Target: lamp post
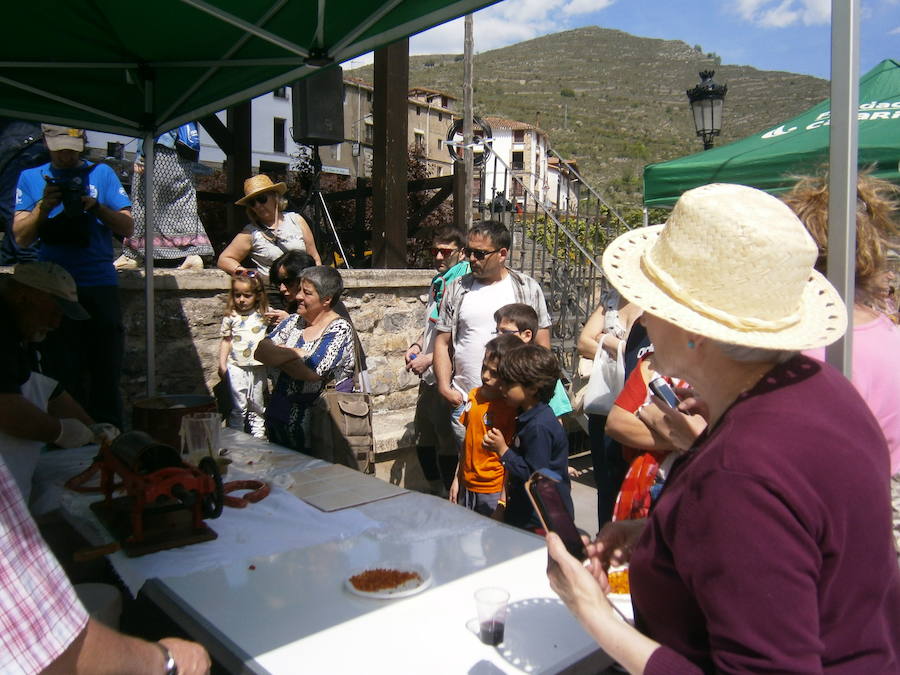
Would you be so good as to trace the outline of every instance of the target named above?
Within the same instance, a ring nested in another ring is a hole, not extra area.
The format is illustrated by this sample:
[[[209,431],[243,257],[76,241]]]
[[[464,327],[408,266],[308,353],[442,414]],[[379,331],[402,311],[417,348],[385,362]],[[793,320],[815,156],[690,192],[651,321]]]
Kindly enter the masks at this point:
[[[723,105],[728,85],[718,85],[713,81],[714,71],[703,71],[699,73],[702,82],[686,92],[692,111],[697,136],[702,137],[705,151],[713,148],[713,138],[720,134]]]

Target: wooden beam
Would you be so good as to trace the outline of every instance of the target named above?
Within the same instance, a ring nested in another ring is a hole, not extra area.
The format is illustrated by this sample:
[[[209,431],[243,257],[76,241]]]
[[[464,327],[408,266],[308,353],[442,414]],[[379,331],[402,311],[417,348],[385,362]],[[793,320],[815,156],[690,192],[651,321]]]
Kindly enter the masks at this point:
[[[227,190],[236,201],[243,193],[243,182],[250,177],[252,168],[252,143],[251,136],[252,116],[250,100],[228,108],[226,113],[227,123],[227,128],[233,143],[231,153],[227,154],[225,166],[226,170]],[[234,206],[227,211],[227,224],[228,232],[232,235],[236,233],[245,225],[246,215],[243,207]]]
[[[372,178],[374,219],[373,230],[373,268],[406,268],[407,174],[408,152],[407,148],[409,59],[409,38],[394,43],[375,52],[374,73],[374,145]]]
[[[410,219],[407,226],[407,231],[411,234],[418,227],[422,220],[430,214],[444,201],[452,194],[452,187],[446,187],[439,191],[428,200]]]
[[[199,119],[198,122],[210,136],[219,148],[227,155],[231,154],[234,143],[233,136],[226,125],[214,114]]]
[[[466,187],[468,183],[466,171],[466,166],[464,161],[456,160],[453,164],[454,166],[453,181],[453,193],[454,205],[453,218],[455,226],[465,233],[468,229],[467,220],[467,214],[471,209],[471,203],[466,204]]]

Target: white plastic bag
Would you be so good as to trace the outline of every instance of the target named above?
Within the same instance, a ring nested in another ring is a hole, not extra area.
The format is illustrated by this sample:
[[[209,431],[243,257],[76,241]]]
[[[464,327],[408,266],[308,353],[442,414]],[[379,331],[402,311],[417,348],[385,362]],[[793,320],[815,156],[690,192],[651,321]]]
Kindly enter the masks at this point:
[[[583,406],[585,413],[592,414],[607,415],[624,386],[625,377],[624,364],[624,340],[619,341],[616,358],[614,360],[603,348],[603,343],[607,336],[604,332],[601,338],[595,357],[594,364],[588,384],[585,390]]]

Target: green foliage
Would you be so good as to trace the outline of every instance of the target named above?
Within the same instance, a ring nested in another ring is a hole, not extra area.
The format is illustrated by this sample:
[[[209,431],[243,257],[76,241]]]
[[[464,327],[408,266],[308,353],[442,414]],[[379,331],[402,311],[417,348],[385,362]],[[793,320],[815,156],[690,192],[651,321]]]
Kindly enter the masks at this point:
[[[574,98],[576,95],[575,91],[573,89],[565,87],[561,89],[560,94],[561,96],[570,98]]]

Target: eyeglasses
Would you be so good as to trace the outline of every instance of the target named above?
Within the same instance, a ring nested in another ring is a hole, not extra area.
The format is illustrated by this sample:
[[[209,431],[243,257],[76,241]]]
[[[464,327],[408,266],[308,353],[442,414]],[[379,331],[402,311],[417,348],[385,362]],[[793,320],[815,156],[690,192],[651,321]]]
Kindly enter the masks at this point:
[[[476,260],[481,261],[487,256],[497,252],[501,250],[501,248],[496,249],[492,250],[487,250],[475,249],[468,247],[463,248],[463,252],[466,258],[470,258],[474,257]]]
[[[516,329],[505,329],[499,328],[492,332],[496,335],[519,334],[523,331]]]
[[[253,278],[258,275],[258,271],[253,269],[236,269],[233,274],[236,277],[244,277]]]
[[[270,195],[268,193],[250,198],[248,201],[248,205],[252,206],[264,204],[268,202]]]
[[[439,253],[444,256],[443,257],[447,258],[448,257],[460,249],[456,248],[432,247],[430,250],[432,256],[436,258]]]

